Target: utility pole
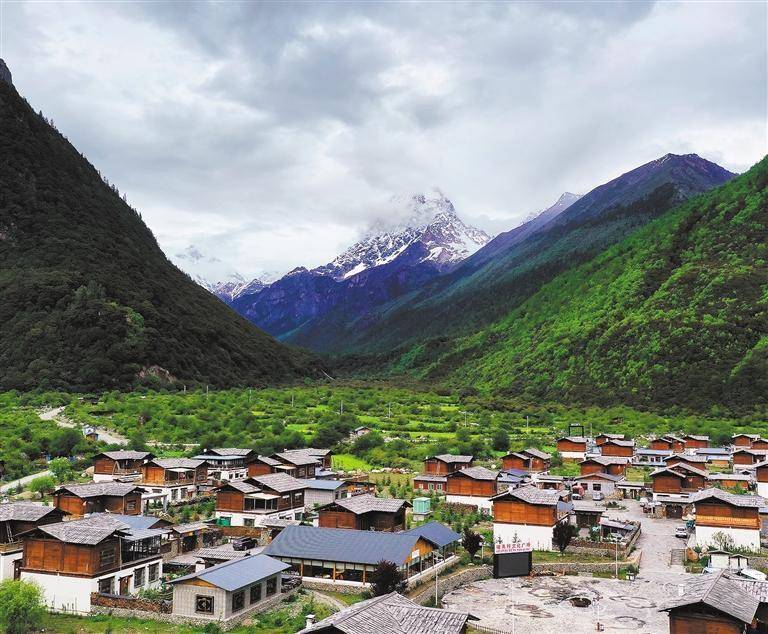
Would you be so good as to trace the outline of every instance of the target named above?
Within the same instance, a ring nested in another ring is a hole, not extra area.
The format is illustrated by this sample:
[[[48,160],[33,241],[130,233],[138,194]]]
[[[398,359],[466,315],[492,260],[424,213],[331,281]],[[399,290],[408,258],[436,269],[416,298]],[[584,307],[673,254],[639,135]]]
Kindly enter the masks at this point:
[[[388,412],[387,413],[387,417],[388,419],[391,418],[391,403],[387,403]]]
[[[343,414],[343,410],[344,406],[343,399],[340,404],[340,409],[339,411],[340,415]]]
[[[528,433],[529,427],[529,415],[526,415],[526,430]]]
[[[249,388],[248,393],[248,401],[250,404],[251,400],[251,388]]]
[[[294,395],[295,394],[291,393],[291,408],[295,407],[294,406]]]

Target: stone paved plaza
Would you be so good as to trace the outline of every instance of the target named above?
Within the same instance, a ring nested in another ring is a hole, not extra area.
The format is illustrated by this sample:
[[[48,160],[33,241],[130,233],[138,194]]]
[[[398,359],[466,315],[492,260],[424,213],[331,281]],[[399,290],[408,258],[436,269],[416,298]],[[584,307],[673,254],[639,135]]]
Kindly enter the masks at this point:
[[[650,573],[644,578],[630,582],[599,578],[571,576],[495,579],[476,582],[453,591],[443,598],[443,605],[448,609],[469,612],[480,618],[480,624],[516,634],[595,633],[598,620],[605,626],[604,632],[636,632],[644,634],[665,634],[669,631],[667,614],[657,609],[669,597],[677,594],[680,585],[689,575],[668,572],[664,573]],[[586,597],[591,603],[589,607],[574,607],[569,599],[574,597]]]

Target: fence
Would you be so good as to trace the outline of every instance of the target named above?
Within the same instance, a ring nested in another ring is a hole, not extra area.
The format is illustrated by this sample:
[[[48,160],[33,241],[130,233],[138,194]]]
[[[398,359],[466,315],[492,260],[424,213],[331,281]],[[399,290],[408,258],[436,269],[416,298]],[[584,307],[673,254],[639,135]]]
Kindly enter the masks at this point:
[[[481,625],[470,622],[468,622],[468,633],[470,634],[473,632],[479,632],[487,634],[512,634],[511,630],[508,630]]]

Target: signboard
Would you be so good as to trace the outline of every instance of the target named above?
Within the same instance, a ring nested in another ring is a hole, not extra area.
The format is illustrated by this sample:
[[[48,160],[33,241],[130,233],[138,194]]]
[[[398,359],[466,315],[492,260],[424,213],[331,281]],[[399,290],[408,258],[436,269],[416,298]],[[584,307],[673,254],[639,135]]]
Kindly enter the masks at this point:
[[[502,543],[498,542],[494,544],[494,554],[506,554],[528,552],[533,551],[530,542],[520,542]]]

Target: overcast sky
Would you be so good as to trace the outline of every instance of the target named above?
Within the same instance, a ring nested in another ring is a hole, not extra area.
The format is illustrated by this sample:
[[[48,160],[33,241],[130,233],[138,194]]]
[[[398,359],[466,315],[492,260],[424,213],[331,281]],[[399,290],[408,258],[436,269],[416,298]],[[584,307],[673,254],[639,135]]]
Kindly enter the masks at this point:
[[[741,172],[768,152],[766,2],[608,3],[360,3],[150,2],[73,3],[2,2],[2,55],[13,73],[15,85],[36,109],[41,109],[137,207],[171,257],[193,244],[205,255],[222,260],[217,275],[230,267],[247,274],[323,264],[351,243],[386,206],[388,198],[438,187],[452,200],[463,219],[493,233],[510,228],[530,213],[553,203],[564,190],[581,193],[663,153],[696,153]]]

